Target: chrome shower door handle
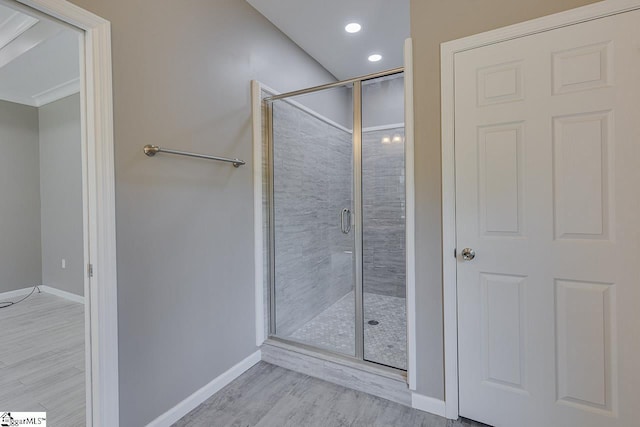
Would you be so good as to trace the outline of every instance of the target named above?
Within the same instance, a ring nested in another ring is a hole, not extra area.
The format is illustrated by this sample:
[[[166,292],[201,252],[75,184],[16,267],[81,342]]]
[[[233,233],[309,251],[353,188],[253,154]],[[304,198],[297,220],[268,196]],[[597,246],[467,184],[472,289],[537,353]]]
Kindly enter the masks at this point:
[[[343,234],[347,234],[350,232],[351,228],[351,212],[348,208],[344,208],[341,213],[341,231]],[[346,220],[348,221],[345,221],[345,215],[346,216]]]

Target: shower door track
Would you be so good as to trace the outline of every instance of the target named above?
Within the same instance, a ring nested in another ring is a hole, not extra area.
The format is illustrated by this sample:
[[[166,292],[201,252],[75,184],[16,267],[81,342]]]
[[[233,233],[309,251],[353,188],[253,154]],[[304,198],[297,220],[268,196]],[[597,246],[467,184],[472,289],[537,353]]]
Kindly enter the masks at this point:
[[[359,369],[379,375],[385,376],[396,380],[400,378],[405,381],[407,380],[407,371],[387,365],[375,362],[368,361],[364,359],[359,359],[351,355],[336,352],[323,348],[317,347],[310,344],[301,342],[291,339],[283,338],[271,335],[265,343],[272,345],[280,343],[291,346],[306,352],[311,353],[316,357],[323,359],[327,359],[331,358],[333,362],[343,361],[345,365],[356,365]]]
[[[314,352],[319,356],[325,355],[352,362],[368,367],[402,375],[407,380],[407,371],[402,369],[366,360],[364,356],[364,329],[363,246],[362,226],[363,222],[362,207],[362,82],[405,72],[404,67],[400,67],[359,77],[267,97],[262,99],[262,103],[266,117],[265,136],[268,148],[266,155],[268,186],[267,208],[268,222],[268,291],[269,328],[268,335],[269,339],[285,343]],[[355,282],[355,355],[353,356],[298,342],[294,340],[281,338],[276,335],[275,281],[275,232],[274,209],[274,177],[273,114],[270,101],[279,100],[320,91],[326,89],[348,85],[353,83],[353,131],[352,135],[353,159],[354,231],[354,261],[353,265]]]

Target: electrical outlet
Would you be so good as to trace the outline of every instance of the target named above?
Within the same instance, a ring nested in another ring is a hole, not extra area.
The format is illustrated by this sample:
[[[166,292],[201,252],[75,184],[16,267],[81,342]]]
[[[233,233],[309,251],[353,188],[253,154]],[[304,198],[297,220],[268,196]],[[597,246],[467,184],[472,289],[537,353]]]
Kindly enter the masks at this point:
[[[62,259],[61,262],[61,267],[62,269],[66,269],[66,259]]]

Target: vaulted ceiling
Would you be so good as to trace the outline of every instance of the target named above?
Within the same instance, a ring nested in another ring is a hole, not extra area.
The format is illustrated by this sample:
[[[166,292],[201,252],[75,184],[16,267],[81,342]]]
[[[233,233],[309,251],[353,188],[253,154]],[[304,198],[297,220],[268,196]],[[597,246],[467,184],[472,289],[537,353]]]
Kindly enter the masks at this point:
[[[304,0],[246,0],[300,47],[340,80],[403,66],[403,42],[410,34],[409,0],[324,0],[320,1]],[[360,32],[352,34],[345,32],[345,26],[353,21],[363,26]],[[368,56],[377,53],[383,57],[379,62],[368,62]]]

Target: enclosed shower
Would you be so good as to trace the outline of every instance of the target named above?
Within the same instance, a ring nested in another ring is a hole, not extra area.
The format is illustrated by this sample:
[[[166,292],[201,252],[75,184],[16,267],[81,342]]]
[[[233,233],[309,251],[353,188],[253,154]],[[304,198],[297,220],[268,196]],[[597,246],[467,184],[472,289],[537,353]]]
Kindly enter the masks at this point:
[[[268,333],[271,338],[369,363],[407,370],[406,328],[404,79],[402,69],[397,69],[367,77],[281,95],[263,93],[264,140],[264,209],[266,292]]]

